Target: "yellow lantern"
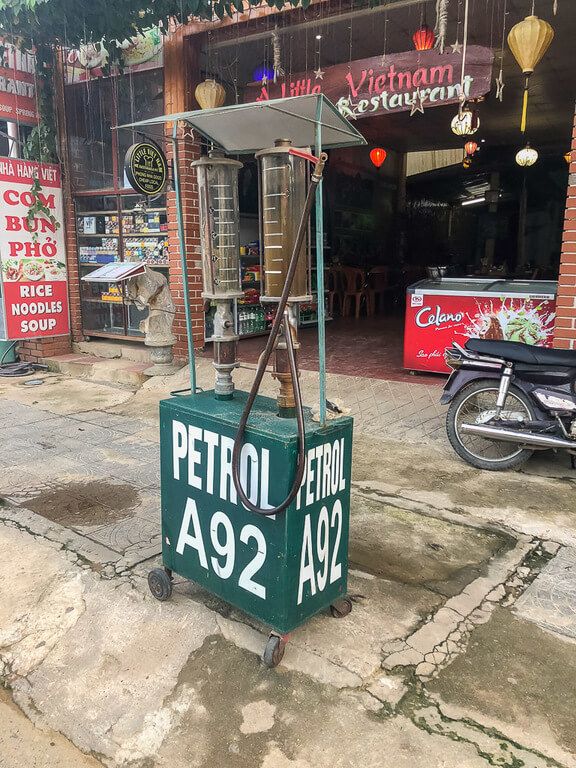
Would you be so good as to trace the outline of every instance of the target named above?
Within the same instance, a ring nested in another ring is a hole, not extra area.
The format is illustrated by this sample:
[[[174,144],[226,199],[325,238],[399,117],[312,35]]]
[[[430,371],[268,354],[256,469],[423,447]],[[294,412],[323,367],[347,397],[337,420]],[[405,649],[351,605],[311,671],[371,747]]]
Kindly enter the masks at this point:
[[[202,109],[208,109],[220,107],[224,104],[226,93],[222,85],[218,83],[213,79],[208,78],[198,85],[195,90],[195,98]]]
[[[480,125],[480,121],[477,112],[472,110],[468,106],[463,106],[451,121],[451,129],[454,134],[458,136],[468,136],[476,133]]]
[[[526,78],[525,83],[521,124],[521,130],[523,134],[526,129],[529,78],[549,47],[554,37],[554,31],[550,24],[534,15],[530,15],[510,29],[508,36],[508,44],[517,62]]]
[[[517,164],[522,167],[529,167],[533,165],[537,162],[538,158],[538,152],[528,144],[517,153],[515,159]]]
[[[570,165],[572,160],[572,152],[570,149],[569,151],[565,153],[564,158],[567,164]]]

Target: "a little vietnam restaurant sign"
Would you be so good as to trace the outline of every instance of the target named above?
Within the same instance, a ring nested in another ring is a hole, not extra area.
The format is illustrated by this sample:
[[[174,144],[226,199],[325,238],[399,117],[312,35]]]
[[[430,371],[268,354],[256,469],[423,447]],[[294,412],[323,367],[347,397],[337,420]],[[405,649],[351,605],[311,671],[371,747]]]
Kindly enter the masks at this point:
[[[2,302],[0,308],[0,338],[12,340],[64,335],[69,333],[69,317],[60,166],[0,157],[0,266]],[[38,201],[50,211],[50,217],[38,212],[28,221],[28,211]],[[35,192],[31,191],[35,177],[40,182]]]
[[[334,103],[345,117],[351,119],[411,110],[415,102],[425,108],[459,102],[461,89],[466,99],[473,99],[485,95],[490,89],[493,55],[491,49],[479,46],[468,46],[464,76],[462,80],[462,53],[441,53],[437,50],[423,51],[411,51],[348,62],[307,73],[301,73],[272,82],[251,83],[246,86],[243,100],[250,102],[318,93],[322,93]]]

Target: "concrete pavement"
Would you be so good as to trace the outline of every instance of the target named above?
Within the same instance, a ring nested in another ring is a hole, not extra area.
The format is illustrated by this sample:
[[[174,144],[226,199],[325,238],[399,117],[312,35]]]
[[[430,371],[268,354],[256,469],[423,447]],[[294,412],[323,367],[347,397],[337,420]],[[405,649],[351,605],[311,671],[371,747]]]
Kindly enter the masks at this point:
[[[416,398],[417,390],[391,392],[362,383],[363,411],[355,394],[356,424],[351,531],[351,592],[363,595],[345,620],[318,616],[293,634],[280,668],[266,671],[257,660],[265,639],[264,629],[189,583],[178,584],[171,602],[159,604],[148,594],[146,575],[159,553],[157,403],[170,390],[185,387],[184,372],[165,381],[151,380],[136,392],[50,374],[39,388],[0,380],[0,559],[0,675],[20,710],[10,709],[12,739],[24,742],[22,750],[2,750],[1,768],[36,765],[95,764],[122,766],[309,768],[402,767],[571,766],[576,764],[571,707],[576,661],[574,609],[574,474],[565,461],[544,456],[520,473],[497,475],[476,472],[452,456],[440,433],[441,409],[427,419],[436,388]],[[43,764],[32,750],[51,732],[61,733],[58,756]],[[355,392],[352,377],[330,377],[329,395]],[[303,374],[305,398],[313,403],[316,382],[312,374]],[[208,365],[200,365],[200,384],[207,387],[212,375]],[[236,381],[249,381],[251,371],[241,370]]]

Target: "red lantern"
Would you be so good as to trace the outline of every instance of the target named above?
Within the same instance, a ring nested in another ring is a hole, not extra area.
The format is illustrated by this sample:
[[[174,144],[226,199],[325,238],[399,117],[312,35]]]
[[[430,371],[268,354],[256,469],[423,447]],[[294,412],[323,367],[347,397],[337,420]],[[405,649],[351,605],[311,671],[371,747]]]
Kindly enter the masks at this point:
[[[371,150],[370,154],[370,158],[372,162],[376,168],[380,168],[386,159],[387,153],[385,149],[379,147]]]
[[[434,47],[435,39],[435,35],[433,30],[425,24],[414,33],[412,37],[415,49],[419,51],[430,50]]]
[[[476,152],[478,148],[478,144],[476,142],[472,141],[468,141],[465,145],[465,151],[468,156],[472,156]]]

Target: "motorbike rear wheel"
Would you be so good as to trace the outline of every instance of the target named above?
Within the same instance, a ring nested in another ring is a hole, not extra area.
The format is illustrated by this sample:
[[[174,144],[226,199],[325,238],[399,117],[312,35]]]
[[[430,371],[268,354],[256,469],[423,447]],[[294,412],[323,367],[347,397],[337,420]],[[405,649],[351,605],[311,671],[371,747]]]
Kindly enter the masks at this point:
[[[479,469],[494,471],[517,469],[527,461],[533,453],[531,449],[522,448],[520,444],[494,440],[461,432],[461,426],[465,423],[485,424],[495,415],[499,387],[497,380],[476,380],[461,390],[451,403],[447,415],[446,425],[448,438],[456,453],[468,463]],[[518,421],[520,427],[522,421],[531,421],[535,419],[534,409],[526,395],[516,387],[510,386],[501,416],[507,420]]]

